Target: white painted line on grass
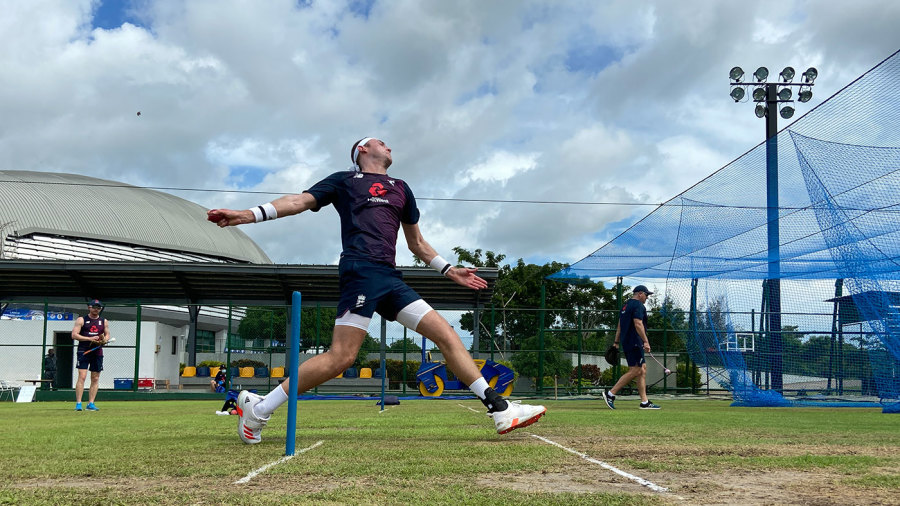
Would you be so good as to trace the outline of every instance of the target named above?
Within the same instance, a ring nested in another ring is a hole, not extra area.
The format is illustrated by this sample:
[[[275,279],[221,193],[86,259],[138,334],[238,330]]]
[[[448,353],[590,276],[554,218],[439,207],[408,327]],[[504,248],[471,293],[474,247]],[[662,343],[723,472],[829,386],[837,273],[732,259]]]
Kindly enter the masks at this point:
[[[628,479],[636,482],[657,492],[668,492],[668,489],[657,485],[649,481],[621,470],[609,464],[592,458],[587,455],[561,445],[555,442],[540,436],[532,434],[533,437],[571,453],[577,455],[590,462],[598,465]]]
[[[323,444],[325,442],[320,440],[311,446],[300,450],[295,453],[295,455],[285,456],[278,460],[265,465],[258,469],[250,472],[248,475],[241,479],[234,482],[234,484],[239,484],[248,483],[253,478],[270,468],[287,461],[299,454],[301,454],[307,451],[315,448]]]
[[[378,413],[380,414],[386,411],[395,407],[397,407],[393,405],[391,406],[386,407],[383,409],[379,409]]]
[[[458,403],[458,406],[468,409],[473,412],[478,413],[480,414],[481,413],[477,410],[472,408]]]

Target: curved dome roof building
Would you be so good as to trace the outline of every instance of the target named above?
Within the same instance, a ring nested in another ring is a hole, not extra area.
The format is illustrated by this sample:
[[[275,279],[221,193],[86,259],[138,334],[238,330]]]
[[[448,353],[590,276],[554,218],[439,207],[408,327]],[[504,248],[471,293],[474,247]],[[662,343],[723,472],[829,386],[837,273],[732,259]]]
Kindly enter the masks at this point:
[[[236,227],[219,228],[206,221],[206,209],[197,204],[169,194],[116,182],[79,175],[29,171],[0,171],[0,259],[61,260],[99,260],[212,262],[271,264],[271,260],[250,238]]]

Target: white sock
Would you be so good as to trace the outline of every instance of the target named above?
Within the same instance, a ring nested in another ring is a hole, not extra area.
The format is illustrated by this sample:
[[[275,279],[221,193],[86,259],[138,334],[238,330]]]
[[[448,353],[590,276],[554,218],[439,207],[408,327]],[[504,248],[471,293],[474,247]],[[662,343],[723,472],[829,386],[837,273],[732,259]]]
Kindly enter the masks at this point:
[[[255,405],[253,409],[254,415],[260,418],[266,418],[279,407],[288,400],[288,396],[280,385],[263,398],[262,401]]]
[[[486,400],[486,396],[485,391],[489,388],[489,384],[487,382],[484,377],[478,377],[470,386],[469,384],[469,389],[477,396],[482,400]]]

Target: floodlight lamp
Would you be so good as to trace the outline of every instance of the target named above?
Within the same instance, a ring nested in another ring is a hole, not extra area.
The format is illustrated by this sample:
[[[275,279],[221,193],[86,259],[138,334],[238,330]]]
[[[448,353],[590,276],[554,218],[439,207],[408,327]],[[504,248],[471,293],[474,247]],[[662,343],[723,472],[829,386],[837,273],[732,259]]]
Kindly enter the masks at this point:
[[[755,102],[756,101],[761,101],[765,100],[766,96],[766,92],[765,88],[759,87],[758,87],[753,90],[752,96]]]
[[[788,101],[791,99],[792,95],[790,88],[786,87],[779,91],[777,95],[779,99],[780,100],[784,101]]]
[[[816,78],[818,74],[816,68],[811,67],[805,71],[803,75],[805,83],[813,83]]]
[[[793,67],[788,66],[784,68],[780,74],[784,82],[788,83],[792,81],[795,75],[795,71]]]
[[[744,89],[740,87],[734,87],[731,91],[730,96],[735,100],[733,101],[738,102],[744,97],[745,93]]]
[[[790,106],[786,106],[781,109],[780,114],[782,118],[787,119],[791,118],[795,112],[793,107]]]
[[[763,118],[766,114],[767,110],[766,106],[762,105],[763,104],[758,104],[755,109],[755,113],[758,118]]]
[[[729,75],[730,79],[736,82],[740,81],[744,74],[744,72],[741,67],[734,67],[730,70]]]
[[[799,102],[804,103],[809,102],[807,101],[811,100],[813,94],[811,90],[807,89],[805,90],[801,89],[799,92],[798,97]]]
[[[759,67],[753,74],[755,78],[756,78],[758,82],[764,82],[767,78],[769,74],[768,68],[764,67]]]

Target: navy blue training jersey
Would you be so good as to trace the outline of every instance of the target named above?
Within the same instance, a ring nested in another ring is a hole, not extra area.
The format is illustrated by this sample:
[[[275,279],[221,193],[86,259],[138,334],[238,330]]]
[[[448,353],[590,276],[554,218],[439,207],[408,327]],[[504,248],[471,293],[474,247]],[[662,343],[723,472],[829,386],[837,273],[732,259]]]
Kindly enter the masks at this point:
[[[367,173],[352,170],[334,173],[317,183],[307,190],[316,200],[317,206],[311,210],[316,211],[330,204],[334,205],[340,217],[343,258],[365,260],[395,266],[396,244],[400,223],[417,224],[420,215],[413,193],[404,181],[387,175]]]
[[[627,301],[620,313],[620,338],[622,349],[624,350],[635,347],[643,348],[643,340],[636,331],[634,324],[634,319],[641,320],[644,326],[645,332],[647,329],[647,322],[646,309],[643,303],[633,298]]]
[[[93,319],[88,315],[83,316],[84,322],[79,332],[80,336],[91,337],[97,337],[105,333],[106,320],[104,318],[100,317]],[[94,342],[84,341],[78,341],[78,351],[83,352],[96,347],[98,345]],[[98,356],[102,356],[104,351],[100,348],[94,352]]]

